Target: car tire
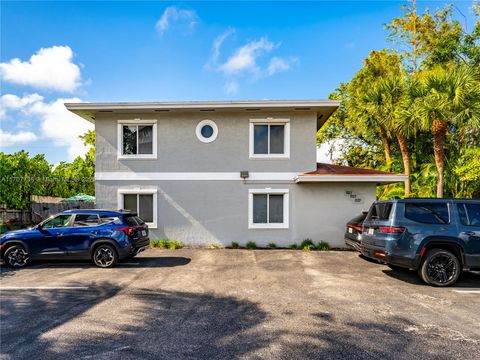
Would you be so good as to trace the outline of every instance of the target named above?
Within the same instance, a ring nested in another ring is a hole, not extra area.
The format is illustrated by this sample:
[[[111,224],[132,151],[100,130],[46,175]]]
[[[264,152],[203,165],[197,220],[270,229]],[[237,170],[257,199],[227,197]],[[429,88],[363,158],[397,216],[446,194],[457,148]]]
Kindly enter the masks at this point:
[[[398,272],[404,272],[410,270],[407,268],[391,264],[386,264],[390,269]]]
[[[5,252],[3,256],[3,260],[4,260],[6,265],[11,268],[18,268],[25,267],[29,261],[29,257],[27,252],[22,245],[13,245],[8,247]]]
[[[94,253],[93,251],[92,259],[96,266],[103,268],[109,268],[113,267],[117,264],[118,260],[118,256],[116,250],[112,245],[106,244],[101,244],[95,248]]]
[[[449,251],[441,249],[434,249],[429,251],[428,251],[418,271],[419,276],[424,282],[432,286],[445,287],[453,285],[458,279],[461,273],[461,265],[459,260],[456,255]]]

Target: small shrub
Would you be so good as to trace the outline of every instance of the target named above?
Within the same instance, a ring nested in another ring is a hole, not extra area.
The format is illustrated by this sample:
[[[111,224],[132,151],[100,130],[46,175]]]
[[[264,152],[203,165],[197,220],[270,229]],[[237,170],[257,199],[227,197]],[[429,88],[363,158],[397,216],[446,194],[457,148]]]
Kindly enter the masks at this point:
[[[307,245],[303,247],[302,250],[307,251],[315,250],[315,245]]]
[[[311,247],[315,248],[315,245],[311,239],[304,239],[300,245],[300,249],[304,249],[310,246],[313,246]]]
[[[170,242],[168,239],[161,239],[157,240],[152,240],[150,244],[151,249],[152,248],[156,248],[165,249],[169,248]]]
[[[160,240],[152,240],[150,243],[150,248],[159,248],[160,246]]]
[[[322,251],[327,251],[331,249],[331,248],[328,242],[322,241],[321,241],[316,245],[316,249]]]
[[[269,243],[267,246],[267,248],[273,249],[277,248],[277,245],[274,243]]]
[[[169,242],[168,248],[172,250],[179,249],[183,247],[183,243],[177,240],[176,240]]]
[[[256,249],[257,247],[256,243],[252,241],[250,241],[246,243],[246,248],[249,249]]]
[[[298,249],[298,245],[295,243],[290,245],[289,244],[289,248],[293,250],[297,250]]]
[[[240,247],[238,243],[239,242],[232,242],[231,244],[231,248],[234,249],[239,249]]]
[[[208,246],[209,249],[218,249],[222,248],[222,246],[218,244],[214,243],[210,244]]]

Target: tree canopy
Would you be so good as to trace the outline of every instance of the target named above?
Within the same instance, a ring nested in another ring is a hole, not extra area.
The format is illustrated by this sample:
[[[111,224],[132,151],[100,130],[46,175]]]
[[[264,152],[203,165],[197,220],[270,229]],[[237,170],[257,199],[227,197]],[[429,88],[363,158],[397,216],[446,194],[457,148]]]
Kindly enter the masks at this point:
[[[388,38],[396,48],[372,50],[364,62],[363,66],[348,83],[342,83],[329,98],[343,100],[341,108],[328,121],[316,136],[319,143],[327,141],[340,153],[337,163],[351,166],[366,167],[403,173],[409,177],[405,185],[397,184],[379,187],[378,194],[382,199],[396,196],[449,197],[480,197],[480,55],[480,5],[474,2],[472,9],[476,17],[475,25],[471,31],[459,21],[454,19],[454,6],[450,5],[432,12],[428,9],[422,14],[417,13],[416,2],[403,7],[404,15],[393,19],[385,26],[389,33]]]
[[[30,195],[54,196],[59,197],[69,197],[81,193],[95,195],[94,177],[95,151],[94,147],[95,141],[95,131],[89,131],[81,137],[85,145],[90,147],[85,157],[77,157],[71,163],[62,162],[55,167],[47,162],[43,154],[30,157],[28,152],[22,151],[11,154],[0,153],[0,173],[2,178],[0,182],[0,203],[10,208],[21,209],[27,208],[30,203]]]

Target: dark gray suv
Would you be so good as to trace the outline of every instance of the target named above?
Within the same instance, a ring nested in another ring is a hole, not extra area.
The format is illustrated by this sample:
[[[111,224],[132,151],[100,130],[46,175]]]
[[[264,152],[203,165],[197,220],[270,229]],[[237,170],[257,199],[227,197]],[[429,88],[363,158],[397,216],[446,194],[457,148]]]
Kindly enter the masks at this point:
[[[394,269],[404,268],[416,270],[421,278],[428,284],[436,286],[448,286],[454,284],[458,279],[462,270],[480,270],[480,199],[400,199],[399,200],[377,201],[371,207],[363,225],[361,251],[364,256],[384,262]]]

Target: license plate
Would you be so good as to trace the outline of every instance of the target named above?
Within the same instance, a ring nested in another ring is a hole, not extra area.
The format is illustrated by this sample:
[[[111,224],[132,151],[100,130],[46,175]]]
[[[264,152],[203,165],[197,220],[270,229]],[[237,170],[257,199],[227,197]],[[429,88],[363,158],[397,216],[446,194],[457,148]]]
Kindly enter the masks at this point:
[[[141,232],[141,236],[146,236],[147,234],[146,230],[142,230]]]
[[[373,228],[369,228],[368,231],[369,236],[370,235],[374,235],[375,231],[375,229]]]
[[[353,233],[353,229],[352,228],[348,228],[348,231],[349,233]]]

